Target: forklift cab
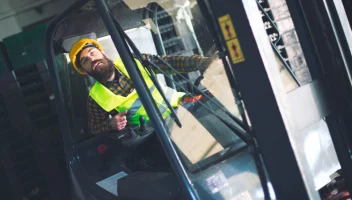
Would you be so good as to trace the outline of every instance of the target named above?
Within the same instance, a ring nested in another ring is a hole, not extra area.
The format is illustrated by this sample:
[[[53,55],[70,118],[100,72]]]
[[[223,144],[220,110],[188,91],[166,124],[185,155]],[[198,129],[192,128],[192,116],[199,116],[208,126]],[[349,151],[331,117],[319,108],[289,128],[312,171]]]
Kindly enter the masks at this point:
[[[261,20],[259,13],[261,6],[260,2],[242,2],[238,9],[239,16],[247,20],[237,21],[219,8],[209,9],[215,1],[183,1],[176,5],[170,1],[93,1],[77,0],[50,23],[47,33],[47,60],[50,73],[54,81],[55,93],[61,131],[64,139],[67,165],[74,193],[79,199],[276,199],[277,195],[281,197],[284,193],[280,192],[279,178],[272,175],[274,167],[274,154],[282,158],[286,156],[278,154],[277,148],[292,153],[290,162],[277,164],[278,174],[286,170],[278,166],[286,166],[291,172],[300,174],[298,181],[305,189],[301,197],[317,197],[318,191],[331,181],[330,175],[339,170],[340,166],[324,117],[329,114],[329,106],[322,102],[325,98],[320,80],[315,80],[308,74],[303,84],[288,65],[287,61],[269,39]],[[87,100],[89,92],[95,81],[91,77],[78,74],[73,68],[68,56],[71,45],[82,37],[95,39],[102,44],[104,51],[111,60],[121,57],[152,123],[147,127],[153,129],[147,135],[141,134],[142,125],[133,127],[133,135],[131,130],[94,135],[90,133],[87,124]],[[215,51],[220,51],[220,57],[209,65],[208,70],[189,73],[157,74],[158,83],[192,95],[198,94],[214,96],[200,120],[196,119],[190,114],[186,116],[178,116],[183,127],[194,126],[193,130],[173,133],[169,125],[175,126],[175,119],[163,120],[137,70],[131,51],[135,54],[141,53],[172,56],[189,56],[195,54],[203,56],[211,56]],[[225,128],[219,126],[209,130],[204,124],[212,124],[213,118],[221,121]],[[235,35],[226,34],[226,30],[233,30]],[[248,69],[255,66],[258,67],[255,72]],[[275,151],[267,150],[269,143]],[[260,136],[264,130],[267,136]],[[257,94],[252,88],[258,88]],[[277,136],[283,132],[285,136]],[[261,148],[260,143],[267,146]],[[225,6],[226,0],[221,1]],[[244,73],[248,79],[244,80]]]
[[[89,132],[87,125],[87,100],[89,92],[95,81],[91,77],[78,74],[72,66],[68,53],[73,43],[82,38],[89,38],[97,40],[102,46],[108,58],[115,60],[120,56],[106,30],[93,28],[94,32],[81,34],[82,26],[76,31],[77,25],[69,22],[63,21],[66,32],[70,32],[70,25],[74,27],[76,32],[57,38],[57,48],[56,57],[58,64],[57,66],[67,114],[70,124],[70,137],[75,155],[71,165],[79,166],[80,172],[84,174],[85,183],[89,183],[98,190],[105,191],[105,196],[125,198],[136,196],[143,199],[181,199],[185,198],[180,191],[180,187],[164,154],[155,132],[153,132],[151,138],[141,139],[119,139],[121,133],[107,133],[95,135]],[[190,134],[186,133],[172,137],[178,152],[182,157],[184,166],[191,172],[197,174],[220,160],[231,155],[239,155],[239,162],[253,167],[244,176],[252,177],[254,185],[250,188],[256,193],[260,193],[259,181],[255,177],[255,166],[249,157],[247,145],[235,135],[215,136],[216,132],[221,133],[229,130],[215,131],[208,131],[200,125],[192,124],[199,133]],[[154,55],[158,54],[156,44],[169,42],[160,41],[151,28],[154,24],[142,23],[138,26],[124,31],[134,43],[140,52]],[[217,59],[208,70],[212,70],[211,75],[204,74],[204,80],[208,80],[208,85],[213,84],[208,90],[223,90],[222,100],[232,107],[232,113],[239,115],[237,110],[226,93],[231,90],[230,86],[223,87],[226,82],[226,75]],[[179,74],[180,77],[188,77],[184,80],[178,81],[176,76],[173,85],[180,91],[189,91],[188,85],[195,82],[201,72],[196,72],[192,74]],[[170,55],[190,55],[192,51],[198,53],[198,46],[177,52]],[[174,48],[180,48],[184,45],[191,45],[178,38],[167,38],[174,41]],[[157,74],[157,78],[161,84],[167,85],[167,77],[162,74]],[[176,32],[176,28],[171,19],[167,25],[172,32]],[[160,194],[156,197],[148,185],[154,185]],[[127,9],[123,2],[116,4],[115,9]],[[133,191],[140,187],[143,192],[136,195]],[[145,179],[157,179],[158,176],[161,182],[155,180],[148,183]],[[208,50],[208,55],[215,51],[213,47]],[[152,155],[142,155],[140,151],[145,151]],[[187,145],[183,140],[195,141]],[[119,21],[122,26],[130,21]],[[118,193],[118,188],[126,191]],[[204,183],[200,183],[197,187],[201,188]],[[199,86],[200,90],[204,90],[204,86]],[[134,181],[126,179],[130,176]],[[136,183],[134,179],[138,179],[140,183]],[[82,187],[80,183],[74,187]],[[226,144],[223,141],[233,141]],[[203,117],[211,120],[210,116]],[[193,123],[194,119],[187,118]],[[204,140],[196,141],[200,137]],[[219,108],[214,107],[215,112]],[[181,123],[187,123],[185,119]],[[150,162],[150,156],[154,159]],[[161,189],[158,185],[164,185]],[[126,185],[123,180],[127,180]],[[166,191],[162,191],[164,186]],[[163,197],[163,193],[168,194]],[[138,18],[133,20],[142,20]],[[159,163],[155,163],[157,159]]]

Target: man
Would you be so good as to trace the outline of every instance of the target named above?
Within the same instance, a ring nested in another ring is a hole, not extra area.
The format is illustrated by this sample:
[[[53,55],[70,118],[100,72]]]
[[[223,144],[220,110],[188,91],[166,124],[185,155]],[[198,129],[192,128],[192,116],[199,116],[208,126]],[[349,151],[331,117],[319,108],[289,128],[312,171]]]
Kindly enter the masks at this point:
[[[88,126],[92,134],[99,134],[114,131],[119,131],[126,127],[127,124],[139,124],[138,119],[142,114],[147,120],[149,119],[144,109],[139,100],[138,95],[134,89],[130,78],[120,58],[113,62],[105,54],[101,45],[96,40],[83,38],[72,45],[70,52],[70,58],[74,67],[79,73],[89,75],[98,80],[91,90],[88,99]],[[164,56],[165,61],[169,63],[178,71],[182,73],[206,69],[216,56],[209,58],[196,55],[190,57],[182,56]],[[142,74],[164,118],[166,118],[171,114],[161,96],[158,92],[144,69],[138,61]],[[170,103],[174,107],[178,107],[180,102],[186,103],[193,100],[189,100],[185,94],[174,90],[165,86],[164,91],[169,98]],[[165,65],[157,61],[156,64],[165,72],[172,74],[175,73]],[[151,67],[155,73],[159,73],[159,69]],[[143,54],[143,57],[148,59],[152,55]],[[109,119],[109,115],[114,116]]]

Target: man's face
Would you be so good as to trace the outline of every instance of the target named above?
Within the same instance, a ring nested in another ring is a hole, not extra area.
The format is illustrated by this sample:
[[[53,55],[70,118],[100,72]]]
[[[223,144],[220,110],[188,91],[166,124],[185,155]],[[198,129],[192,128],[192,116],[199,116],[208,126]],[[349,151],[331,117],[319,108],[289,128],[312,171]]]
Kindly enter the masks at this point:
[[[81,52],[80,57],[80,63],[82,67],[87,73],[88,74],[94,78],[99,81],[105,81],[109,79],[110,79],[114,72],[115,67],[114,66],[113,62],[106,57],[99,49],[92,47],[88,47]]]

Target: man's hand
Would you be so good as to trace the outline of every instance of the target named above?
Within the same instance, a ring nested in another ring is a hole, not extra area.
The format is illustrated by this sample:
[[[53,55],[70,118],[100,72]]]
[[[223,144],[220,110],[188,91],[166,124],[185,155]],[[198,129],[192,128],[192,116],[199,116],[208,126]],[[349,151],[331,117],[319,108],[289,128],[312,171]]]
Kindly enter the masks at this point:
[[[223,60],[219,59],[219,52],[217,51],[215,52],[214,53],[211,57],[210,56],[207,62],[207,68],[211,65],[215,63],[213,62],[217,60],[216,66],[217,65],[219,64],[223,62],[221,61]]]
[[[210,58],[211,61],[215,61],[215,60],[219,59],[219,51],[218,51],[214,52],[214,53]]]
[[[119,131],[126,127],[127,121],[126,115],[127,113],[127,109],[126,111],[119,113],[113,117],[112,117],[110,121],[112,129],[112,130],[116,130]]]

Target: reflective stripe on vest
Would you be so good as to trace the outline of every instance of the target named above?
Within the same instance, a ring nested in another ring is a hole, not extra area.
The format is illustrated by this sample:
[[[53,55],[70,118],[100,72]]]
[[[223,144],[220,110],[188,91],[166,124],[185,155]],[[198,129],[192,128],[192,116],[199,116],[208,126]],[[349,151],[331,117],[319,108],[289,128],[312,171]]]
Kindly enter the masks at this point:
[[[139,124],[139,117],[144,116],[147,123],[149,120],[146,111],[140,100],[136,91],[131,92],[128,96],[124,97],[120,95],[115,95],[114,93],[97,81],[91,89],[89,94],[105,111],[109,112],[115,109],[119,112],[124,112],[122,111],[128,110],[127,114],[128,124]],[[137,59],[136,61],[138,66],[152,96],[155,101],[158,108],[164,119],[171,113],[162,97],[159,92],[155,87],[147,72]],[[182,92],[177,92],[176,90],[169,88],[160,83],[161,86],[165,94],[166,98],[170,103],[172,107],[177,107],[179,100],[186,94]],[[114,63],[117,68],[125,75],[129,77],[128,73],[120,57]]]
[[[138,109],[140,109],[140,108],[142,105],[142,103],[139,98],[137,99],[136,99],[134,103],[133,103],[129,109],[128,113],[127,114],[127,119],[130,120],[131,120],[131,119],[133,115],[130,113],[137,113]],[[155,91],[155,86],[153,86],[149,89],[150,93],[153,93],[154,89]]]

